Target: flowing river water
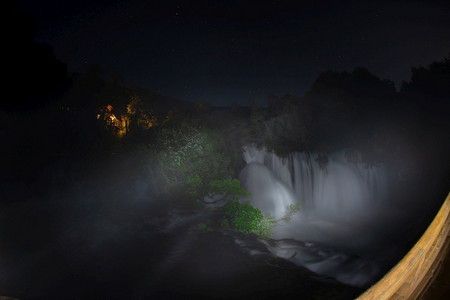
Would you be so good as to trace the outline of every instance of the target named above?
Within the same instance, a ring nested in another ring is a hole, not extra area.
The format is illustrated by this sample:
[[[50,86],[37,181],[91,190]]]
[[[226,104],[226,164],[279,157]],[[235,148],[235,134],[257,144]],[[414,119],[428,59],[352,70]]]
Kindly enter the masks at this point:
[[[384,166],[365,167],[356,155],[350,156],[343,152],[330,155],[328,162],[320,162],[314,154],[294,153],[283,159],[250,144],[244,148],[243,155],[246,164],[239,177],[251,194],[248,200],[265,214],[270,213],[277,220],[285,215],[290,204],[300,203],[301,211],[296,213],[287,221],[279,221],[274,227],[272,239],[267,241],[221,229],[212,225],[212,231],[202,229],[198,224],[219,224],[217,211],[209,208],[201,210],[177,204],[181,201],[160,198],[151,191],[151,176],[136,176],[131,169],[121,168],[121,163],[112,164],[109,160],[90,162],[80,169],[79,163],[59,161],[39,174],[40,179],[31,184],[17,183],[2,186],[2,195],[16,200],[2,204],[0,215],[1,228],[0,267],[0,295],[26,299],[92,299],[219,298],[257,297],[261,298],[354,299],[393,265],[401,248],[395,243],[404,228],[405,217],[403,204],[392,200],[387,182],[389,173]]]

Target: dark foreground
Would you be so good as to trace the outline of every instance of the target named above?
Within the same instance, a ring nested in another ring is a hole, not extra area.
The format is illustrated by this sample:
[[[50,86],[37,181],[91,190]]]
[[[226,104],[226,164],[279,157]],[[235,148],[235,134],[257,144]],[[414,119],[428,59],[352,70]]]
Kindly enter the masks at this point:
[[[208,232],[197,227],[198,223],[207,222],[210,212],[196,209],[182,201],[161,198],[153,194],[149,183],[151,178],[126,167],[130,164],[129,159],[119,158],[82,160],[65,157],[57,159],[27,177],[18,176],[2,181],[1,191],[0,234],[0,295],[25,299],[79,299],[232,298],[254,298],[354,299],[364,290],[341,284],[330,278],[320,277],[305,269],[273,256],[253,237],[216,230]]]

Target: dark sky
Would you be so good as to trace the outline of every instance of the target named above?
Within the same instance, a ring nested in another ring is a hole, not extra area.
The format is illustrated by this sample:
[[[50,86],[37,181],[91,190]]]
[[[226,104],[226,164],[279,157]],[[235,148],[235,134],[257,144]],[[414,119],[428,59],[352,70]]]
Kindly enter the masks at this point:
[[[36,39],[51,45],[57,57],[66,63],[72,72],[82,71],[87,65],[98,64],[103,68],[105,77],[111,74],[120,74],[128,85],[140,85],[160,94],[181,99],[222,104],[240,103],[247,104],[249,99],[254,98],[265,101],[267,94],[283,95],[289,92],[302,95],[320,73],[329,69],[337,71],[349,71],[358,66],[365,67],[379,77],[392,80],[399,86],[402,80],[409,80],[411,66],[427,65],[433,61],[444,59],[450,51],[450,1],[291,1],[168,1],[116,0],[100,1],[92,0],[60,1],[19,0],[19,8],[32,13],[39,23]]]

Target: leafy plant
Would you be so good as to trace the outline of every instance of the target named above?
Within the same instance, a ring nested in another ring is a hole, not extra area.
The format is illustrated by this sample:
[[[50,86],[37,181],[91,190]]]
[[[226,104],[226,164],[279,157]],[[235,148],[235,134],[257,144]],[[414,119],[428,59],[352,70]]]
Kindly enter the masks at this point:
[[[295,204],[290,204],[288,210],[287,214],[282,217],[281,219],[276,221],[277,222],[282,220],[286,221],[290,221],[293,215],[301,210],[301,204],[299,203]]]
[[[274,223],[273,218],[270,214],[268,215],[263,217],[260,221],[257,227],[254,232],[256,235],[263,239],[270,239],[272,232],[272,228]]]
[[[157,154],[157,162],[162,189],[166,191],[172,190],[187,191],[198,198],[205,196],[210,188],[208,182],[230,176],[230,158],[226,155],[224,150],[225,146],[222,136],[210,130],[191,123],[186,122],[178,126],[162,128],[157,135],[156,142],[153,146]]]
[[[210,186],[213,193],[220,194],[231,195],[233,200],[236,200],[238,196],[248,196],[250,195],[246,190],[241,187],[240,182],[238,179],[225,179],[221,180],[214,180],[210,182]]]
[[[193,176],[187,178],[188,190],[190,194],[196,197],[198,197],[202,192],[203,183],[201,177],[197,174]]]
[[[268,239],[271,234],[273,221],[271,216],[269,215],[265,217],[263,215],[259,209],[247,203],[242,204],[235,200],[231,200],[227,202],[224,208],[225,210],[225,214],[228,219],[231,226],[235,231],[240,232],[246,234],[254,234],[261,238]],[[227,222],[222,221],[223,225]]]

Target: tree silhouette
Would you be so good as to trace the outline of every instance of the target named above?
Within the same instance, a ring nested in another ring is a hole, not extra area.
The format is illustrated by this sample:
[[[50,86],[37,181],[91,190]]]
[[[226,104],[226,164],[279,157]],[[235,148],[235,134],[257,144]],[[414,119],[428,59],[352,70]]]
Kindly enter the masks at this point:
[[[404,102],[411,106],[411,105],[423,113],[427,113],[429,118],[435,119],[439,118],[448,123],[448,116],[450,113],[449,105],[450,101],[450,52],[449,56],[442,61],[436,61],[432,63],[427,67],[413,67],[411,79],[409,82],[403,82],[401,92]]]
[[[71,75],[71,79],[70,86],[67,92],[61,100],[60,105],[74,110],[78,110],[91,106],[95,109],[97,109],[99,105],[108,103],[99,103],[97,98],[106,85],[105,80],[101,77],[102,71],[100,66],[93,64],[95,65],[90,65],[81,73],[75,73]]]
[[[0,109],[5,110],[32,110],[47,105],[63,92],[67,85],[68,81],[67,69],[65,64],[55,58],[52,48],[47,45],[38,43],[33,40],[37,29],[38,25],[34,18],[28,14],[17,10],[16,5],[13,6],[9,5],[7,9],[6,13],[11,21],[4,40],[4,48],[5,52],[3,56],[6,66],[3,70],[3,74],[6,80],[10,96],[2,102]]]
[[[426,68],[421,66],[419,67],[412,67],[411,71],[412,73],[411,80],[408,82],[403,82],[401,90],[402,92],[411,94],[412,93],[431,96],[441,98],[450,98],[450,52],[447,59],[446,57],[443,61],[437,61],[432,63]]]
[[[304,97],[309,98],[322,99],[322,105],[331,106],[335,106],[352,102],[361,102],[360,105],[371,106],[374,101],[393,97],[395,94],[395,88],[394,83],[388,80],[383,80],[377,77],[364,68],[355,68],[352,73],[344,72],[327,71],[319,75],[319,76]],[[370,99],[371,103],[366,99]]]

